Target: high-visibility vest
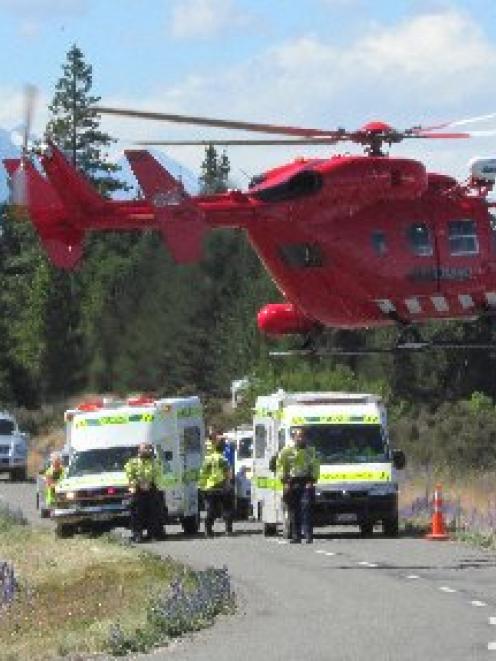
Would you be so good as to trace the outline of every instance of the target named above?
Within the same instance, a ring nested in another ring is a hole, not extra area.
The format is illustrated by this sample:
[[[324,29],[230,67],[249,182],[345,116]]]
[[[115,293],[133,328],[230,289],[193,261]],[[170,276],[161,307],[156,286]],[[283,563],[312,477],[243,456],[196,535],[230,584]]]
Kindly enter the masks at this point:
[[[45,502],[48,506],[52,506],[55,502],[55,488],[57,483],[61,480],[65,473],[65,468],[62,466],[56,470],[51,464],[45,472],[44,475],[46,482]]]
[[[124,467],[124,471],[130,485],[134,487],[144,483],[151,485],[157,485],[161,475],[161,470],[159,462],[152,458],[135,457],[129,460]]]
[[[215,449],[213,452],[205,457],[203,464],[201,468],[198,483],[199,488],[207,491],[211,489],[220,488],[224,486],[229,477],[229,464],[223,455]]]
[[[319,477],[320,465],[313,447],[306,447],[302,448],[294,447],[284,447],[278,455],[276,466],[276,475],[280,480],[284,481],[291,478],[305,478],[312,481],[317,481]]]

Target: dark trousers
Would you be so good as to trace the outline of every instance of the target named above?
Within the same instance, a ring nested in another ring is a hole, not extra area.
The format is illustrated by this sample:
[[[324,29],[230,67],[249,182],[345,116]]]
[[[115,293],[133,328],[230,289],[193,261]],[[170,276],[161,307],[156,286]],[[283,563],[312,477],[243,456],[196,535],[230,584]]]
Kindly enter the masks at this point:
[[[163,492],[153,486],[148,490],[142,490],[138,488],[134,494],[131,502],[130,513],[130,522],[133,535],[141,535],[146,528],[149,537],[160,537],[164,535],[163,527],[166,517],[166,510]]]
[[[307,540],[313,540],[313,531],[312,508],[314,500],[314,486],[307,486],[307,481],[294,480],[284,486],[284,501],[288,507],[291,535],[293,539],[301,539],[303,535]]]
[[[223,517],[227,532],[232,532],[233,508],[234,510],[233,496],[233,492],[220,489],[211,489],[203,492],[206,510],[205,529],[207,534],[212,533],[213,525],[216,518]]]

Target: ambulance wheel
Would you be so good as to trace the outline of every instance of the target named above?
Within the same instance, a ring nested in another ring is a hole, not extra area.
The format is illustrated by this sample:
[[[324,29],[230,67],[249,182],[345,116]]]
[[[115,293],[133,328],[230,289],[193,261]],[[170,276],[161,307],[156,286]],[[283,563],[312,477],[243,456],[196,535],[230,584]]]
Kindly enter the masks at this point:
[[[182,524],[183,532],[187,535],[196,535],[199,530],[199,518],[196,514],[192,516],[184,517],[182,520]]]
[[[383,532],[384,536],[391,538],[397,538],[399,535],[399,521],[397,513],[396,515],[383,521]]]
[[[17,468],[12,470],[10,474],[10,482],[26,481],[27,475],[26,469],[24,468]]]
[[[58,524],[55,529],[55,533],[58,538],[69,538],[73,536],[75,532],[75,527],[70,524]]]
[[[373,531],[374,525],[372,521],[365,521],[360,524],[360,533],[362,537],[370,537],[373,535]]]
[[[264,536],[266,537],[275,536],[277,533],[277,525],[272,523],[264,523],[263,530]]]

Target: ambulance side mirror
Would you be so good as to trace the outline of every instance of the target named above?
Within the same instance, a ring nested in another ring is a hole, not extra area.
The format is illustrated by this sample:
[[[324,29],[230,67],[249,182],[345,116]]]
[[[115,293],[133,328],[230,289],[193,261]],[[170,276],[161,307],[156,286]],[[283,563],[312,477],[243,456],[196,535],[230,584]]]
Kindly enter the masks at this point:
[[[270,458],[269,463],[269,469],[270,471],[275,473],[276,471],[277,455],[274,455]]]
[[[400,470],[405,468],[406,464],[406,458],[405,454],[402,450],[396,449],[392,451],[392,457],[393,465],[396,469]]]

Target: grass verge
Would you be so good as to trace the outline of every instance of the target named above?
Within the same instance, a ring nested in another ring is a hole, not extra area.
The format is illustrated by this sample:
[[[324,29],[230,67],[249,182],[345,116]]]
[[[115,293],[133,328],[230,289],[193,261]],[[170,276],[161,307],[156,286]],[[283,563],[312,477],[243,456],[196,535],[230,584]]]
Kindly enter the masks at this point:
[[[15,599],[0,611],[0,659],[48,659],[68,655],[107,652],[118,654],[146,650],[157,644],[166,644],[172,638],[210,624],[217,614],[232,607],[233,601],[226,570],[195,572],[169,558],[164,560],[121,543],[109,536],[100,538],[56,539],[52,532],[35,529],[12,520],[0,512],[0,559],[14,568],[16,580]]]

